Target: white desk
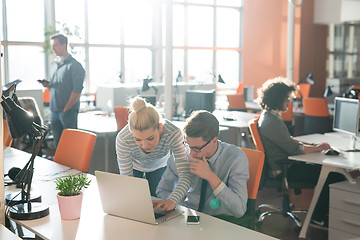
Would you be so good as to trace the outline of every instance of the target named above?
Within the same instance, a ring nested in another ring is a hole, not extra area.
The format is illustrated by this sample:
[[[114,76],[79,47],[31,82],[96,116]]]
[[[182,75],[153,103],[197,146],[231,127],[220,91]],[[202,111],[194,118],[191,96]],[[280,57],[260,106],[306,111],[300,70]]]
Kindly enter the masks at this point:
[[[115,140],[117,133],[117,127],[116,120],[114,115],[104,115],[103,112],[97,111],[90,111],[92,112],[80,113],[78,116],[78,128],[84,130],[89,131],[95,133],[97,137],[94,149],[90,163],[88,172],[93,174],[95,170],[100,170],[109,172],[118,173],[116,158],[115,145]]]
[[[308,227],[316,204],[318,199],[327,177],[330,172],[337,172],[343,174],[351,183],[355,183],[355,182],[350,175],[349,172],[360,169],[360,152],[343,152],[338,156],[330,156],[323,153],[319,153],[304,154],[302,155],[290,156],[289,159],[317,164],[321,164],[322,166],[318,182],[315,188],[313,197],[307,214],[300,233],[299,238],[305,238]],[[334,134],[329,135],[317,134],[308,135],[296,137],[296,139],[301,141],[314,143],[327,142],[333,147],[340,149],[344,148],[348,148],[350,142],[350,138],[346,138],[342,136]]]
[[[24,221],[14,220],[17,223],[33,232],[37,235],[45,239],[104,239],[108,240],[115,239],[146,239],[151,240],[172,239],[176,240],[193,239],[235,239],[235,238],[264,240],[274,238],[255,231],[232,224],[205,214],[199,213],[202,222],[198,225],[186,225],[186,219],[189,209],[183,208],[185,214],[158,225],[152,225],[126,219],[105,214],[102,209],[95,176],[88,174],[92,181],[89,188],[84,190],[82,210],[80,219],[72,220],[61,220],[56,199],[56,194],[53,189],[47,189],[42,192],[44,198],[48,202],[52,202],[49,215],[41,219]],[[34,178],[38,179],[44,177],[43,173],[47,174],[66,170],[67,168],[48,160],[36,157],[34,166],[39,167],[41,164],[41,172],[35,169]],[[15,160],[25,164],[27,158],[21,157],[26,155],[12,149],[5,149],[5,165],[8,170]],[[39,182],[34,180],[33,184],[34,188],[38,187]],[[51,176],[51,180],[50,184],[54,184]],[[6,189],[7,192],[11,191]]]
[[[237,132],[236,137],[237,142],[237,146],[242,146],[241,142],[242,138],[242,133],[244,133],[246,137],[247,143],[253,142],[249,139],[249,135],[248,122],[260,114],[255,113],[251,113],[239,111],[231,111],[219,110],[215,110],[213,113],[217,118],[219,122],[219,125],[224,127],[228,127],[235,130]],[[228,119],[233,119],[231,120],[226,120]]]
[[[1,223],[0,226],[0,239],[13,240],[20,240],[22,239],[18,237],[8,229],[4,226]]]

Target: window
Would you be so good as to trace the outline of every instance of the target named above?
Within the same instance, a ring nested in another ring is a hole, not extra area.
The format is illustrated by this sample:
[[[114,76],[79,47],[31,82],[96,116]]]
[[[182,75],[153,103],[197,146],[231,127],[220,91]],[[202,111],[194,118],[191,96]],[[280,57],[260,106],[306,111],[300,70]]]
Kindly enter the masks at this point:
[[[20,79],[30,86],[37,79],[49,78],[50,64],[54,56],[48,56],[43,52],[44,30],[50,26],[56,24],[59,31],[64,23],[70,29],[78,29],[78,36],[69,36],[69,42],[71,46],[71,53],[86,69],[85,92],[95,92],[99,85],[112,82],[122,82],[141,85],[141,80],[149,76],[154,78],[154,82],[160,82],[164,80],[165,72],[165,38],[167,29],[166,12],[168,1],[164,0],[134,0],[130,1],[108,0],[101,1],[93,0],[74,1],[70,0],[33,1],[23,0],[12,1],[8,0],[3,0],[2,4],[6,14],[2,16],[4,27],[1,37],[4,54],[2,61],[2,83]],[[172,61],[174,82],[180,70],[184,81],[209,82],[215,82],[220,73],[227,84],[218,87],[236,87],[241,80],[242,38],[242,0],[172,0],[173,22],[171,27],[173,41],[172,45],[173,57]],[[48,9],[55,14],[44,11]]]

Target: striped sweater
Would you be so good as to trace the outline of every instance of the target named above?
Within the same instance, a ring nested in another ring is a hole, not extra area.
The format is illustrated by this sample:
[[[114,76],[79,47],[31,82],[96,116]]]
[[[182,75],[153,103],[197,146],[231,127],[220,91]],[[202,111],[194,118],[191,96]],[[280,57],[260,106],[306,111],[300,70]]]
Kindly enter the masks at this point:
[[[185,194],[189,189],[191,182],[191,177],[189,169],[189,163],[184,143],[184,138],[180,129],[175,126],[174,124],[167,120],[164,121],[163,128],[163,133],[156,148],[150,153],[146,154],[142,150],[136,143],[128,125],[119,132],[116,138],[116,144],[117,160],[121,175],[126,175],[133,176],[133,169],[145,172],[150,172],[165,166],[171,153],[174,155],[177,170],[179,174],[179,181],[175,189],[169,197],[172,200],[177,204],[184,199]]]

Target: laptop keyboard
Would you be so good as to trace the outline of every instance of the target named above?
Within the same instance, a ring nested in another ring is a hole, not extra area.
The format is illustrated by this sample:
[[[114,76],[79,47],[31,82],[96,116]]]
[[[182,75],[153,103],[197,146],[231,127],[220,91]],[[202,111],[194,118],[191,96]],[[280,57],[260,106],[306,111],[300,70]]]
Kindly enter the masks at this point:
[[[157,219],[161,217],[165,216],[165,214],[155,213],[154,212],[155,218],[156,219]]]

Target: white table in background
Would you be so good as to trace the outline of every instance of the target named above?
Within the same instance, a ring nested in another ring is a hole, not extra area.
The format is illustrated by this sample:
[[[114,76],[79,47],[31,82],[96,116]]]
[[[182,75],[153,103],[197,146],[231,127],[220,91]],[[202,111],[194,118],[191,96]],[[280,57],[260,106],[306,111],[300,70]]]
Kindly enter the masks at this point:
[[[360,169],[360,152],[341,152],[341,154],[337,156],[326,155],[322,152],[316,152],[318,153],[302,154],[303,155],[290,156],[289,159],[299,161],[322,165],[321,171],[320,173],[318,182],[315,188],[313,197],[307,214],[300,233],[299,238],[306,238],[306,233],[316,204],[327,177],[330,172],[337,172],[343,174],[348,180],[350,182],[355,184],[355,182],[350,175],[349,172]],[[327,142],[333,147],[339,149],[348,149],[350,144],[350,139],[334,133],[335,134],[315,134],[307,135],[296,137],[296,139],[301,141],[313,143]]]
[[[92,173],[96,170],[102,170],[104,171],[118,173],[116,158],[115,147],[115,139],[117,132],[117,127],[116,120],[114,114],[109,115],[99,111],[89,111],[91,112],[80,113],[78,116],[78,128],[84,130],[92,132],[97,135],[97,139],[94,150],[92,158],[90,162],[89,168],[89,172]],[[100,143],[103,138],[104,143],[103,145]],[[110,146],[114,146],[111,149]]]
[[[248,122],[252,119],[259,115],[260,114],[238,111],[237,111],[215,110],[213,113],[217,118],[219,122],[219,125],[224,127],[228,127],[235,130],[237,132],[236,137],[237,146],[242,146],[241,142],[242,138],[242,134],[244,133],[246,137],[246,140],[249,144],[250,140],[249,135]]]

